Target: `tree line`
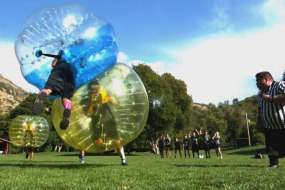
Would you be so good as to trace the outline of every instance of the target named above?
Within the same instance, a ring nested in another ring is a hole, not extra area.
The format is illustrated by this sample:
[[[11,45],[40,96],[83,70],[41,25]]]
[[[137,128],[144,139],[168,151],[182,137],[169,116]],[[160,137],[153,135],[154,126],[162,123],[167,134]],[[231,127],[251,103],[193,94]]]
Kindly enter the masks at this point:
[[[187,86],[185,82],[176,78],[169,73],[165,73],[160,75],[155,72],[147,64],[139,64],[132,66],[142,81],[147,91],[149,102],[149,113],[145,128],[139,136],[134,141],[129,143],[127,147],[136,151],[143,150],[147,150],[149,146],[149,142],[157,139],[161,133],[165,134],[167,133],[174,137],[182,138],[191,131],[202,128],[208,130],[211,135],[216,131],[220,132],[223,146],[235,146],[239,143],[247,145],[248,131],[249,133],[252,145],[260,144],[264,144],[264,138],[261,130],[256,127],[257,109],[257,95],[249,97],[241,101],[234,99],[230,102],[227,100],[216,105],[212,104],[204,105],[194,103],[191,95],[187,93]],[[31,109],[37,94],[30,93],[26,99],[8,113],[0,115],[0,136],[8,140],[8,128],[10,121],[19,115],[32,115]],[[50,137],[41,150],[46,151],[50,151],[57,145],[63,143],[55,130],[51,121],[50,112],[53,102],[50,98],[45,104],[44,109],[41,114],[48,122],[51,127]],[[246,139],[240,142],[240,139]]]

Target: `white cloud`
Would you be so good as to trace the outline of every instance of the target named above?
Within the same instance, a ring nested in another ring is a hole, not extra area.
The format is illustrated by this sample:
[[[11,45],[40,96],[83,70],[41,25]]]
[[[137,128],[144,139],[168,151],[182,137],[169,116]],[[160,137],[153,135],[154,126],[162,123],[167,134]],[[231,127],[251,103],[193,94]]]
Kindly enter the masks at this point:
[[[277,80],[281,79],[285,66],[284,67],[285,57],[283,51],[285,48],[285,26],[281,25],[275,25],[274,27],[266,29],[254,31],[242,34],[219,34],[208,36],[199,40],[195,39],[194,45],[190,42],[183,47],[179,48],[164,50],[167,55],[174,57],[175,63],[170,65],[162,61],[151,62],[139,60],[135,60],[131,61],[132,64],[145,63],[152,67],[153,70],[159,74],[169,72],[177,78],[183,80],[187,85],[189,94],[192,95],[194,102],[203,103],[212,103],[217,104],[229,100],[230,102],[235,98],[241,100],[257,93],[257,88],[255,84],[255,74],[260,71],[266,70],[270,71]]]
[[[160,75],[164,74],[163,73],[167,72],[166,63],[162,61],[158,61],[150,63],[149,64],[154,71]]]
[[[192,95],[194,102],[207,103],[212,103],[216,104],[228,100],[230,101],[237,97],[240,100],[248,96],[254,95],[257,91],[255,84],[255,74],[260,71],[267,70],[271,72],[276,79],[281,79],[284,68],[285,57],[283,51],[285,48],[285,26],[276,26],[270,29],[242,35],[238,35],[219,37],[211,37],[201,40],[196,46],[178,50],[171,50],[170,53],[176,58],[177,62],[169,72],[185,81],[188,86],[188,92]]]
[[[16,85],[20,87],[29,92],[36,92],[39,90],[38,89],[26,81],[23,76],[20,69],[20,66],[16,57],[16,55],[14,49],[14,44],[10,42],[8,42],[0,41],[0,45],[1,59],[2,60],[0,64],[0,74],[11,81]]]
[[[123,63],[127,62],[128,58],[128,56],[123,52],[119,52],[118,57],[118,62],[122,62]]]
[[[266,24],[263,28],[251,29],[242,33],[235,33],[231,28],[231,24],[225,11],[227,7],[215,7],[214,11],[217,17],[212,19],[210,26],[217,28],[223,28],[223,32],[206,36],[200,39],[193,39],[182,46],[173,48],[159,47],[158,49],[165,52],[168,57],[173,57],[175,61],[172,65],[158,60],[152,63],[145,61],[138,60],[132,61],[133,64],[140,63],[147,63],[153,70],[159,74],[169,72],[177,78],[182,80],[187,84],[188,92],[193,98],[193,102],[204,103],[212,103],[217,104],[220,102],[231,101],[235,98],[241,100],[257,93],[257,88],[255,84],[255,73],[266,70],[272,73],[276,80],[280,80],[285,67],[284,65],[285,61],[284,51],[285,47],[285,26],[283,22],[285,15],[285,1],[269,0],[259,7],[255,7],[255,13],[265,20]]]
[[[284,23],[285,11],[285,1],[283,0],[268,0],[263,3],[257,11],[264,19],[270,25],[278,23]]]
[[[133,60],[129,61],[130,66],[131,65],[135,65],[135,66],[142,63],[148,64],[147,63],[146,61],[138,60]]]
[[[142,60],[131,60],[130,62],[129,60],[129,65],[135,65],[135,66],[139,64],[145,64],[151,67],[151,69],[157,73],[157,74],[161,75],[167,72],[168,72],[166,67],[167,67],[165,62],[161,61],[150,62]]]
[[[240,33],[235,33],[230,28],[231,26],[224,10],[226,7],[222,9],[216,9],[217,17],[212,19],[211,26],[220,28],[227,26],[222,32],[204,37],[200,39],[193,39],[182,47],[169,48],[165,53],[169,56],[173,56],[176,60],[172,67],[168,67],[166,71],[172,74],[177,78],[185,81],[188,87],[188,92],[193,98],[194,102],[205,103],[212,103],[216,104],[228,100],[231,102],[235,97],[241,100],[257,93],[257,88],[255,84],[255,73],[266,70],[272,73],[276,80],[280,80],[283,72],[285,68],[284,64],[285,60],[284,52],[285,46],[285,27],[284,23],[285,9],[285,1],[269,0],[259,7],[255,9],[256,13],[261,14],[261,19],[265,19],[266,23],[263,28],[255,29],[250,29],[246,32]],[[166,68],[162,64],[161,68]]]

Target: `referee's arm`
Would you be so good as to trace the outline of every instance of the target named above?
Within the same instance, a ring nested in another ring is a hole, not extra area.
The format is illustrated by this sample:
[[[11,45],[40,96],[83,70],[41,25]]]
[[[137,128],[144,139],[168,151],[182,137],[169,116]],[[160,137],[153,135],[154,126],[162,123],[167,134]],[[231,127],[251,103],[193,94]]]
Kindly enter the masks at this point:
[[[285,102],[285,94],[280,94],[272,96],[271,96],[267,94],[263,94],[262,97],[265,102],[270,102],[278,104],[284,104]]]

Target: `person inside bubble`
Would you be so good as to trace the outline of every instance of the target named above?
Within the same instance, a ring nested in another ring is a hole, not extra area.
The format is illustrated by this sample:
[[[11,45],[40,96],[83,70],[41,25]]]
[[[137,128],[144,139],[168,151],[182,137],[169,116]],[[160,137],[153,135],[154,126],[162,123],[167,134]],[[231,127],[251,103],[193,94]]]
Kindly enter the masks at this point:
[[[34,158],[35,148],[30,146],[29,145],[26,149],[26,153],[25,158],[28,159],[29,157],[29,160],[33,160]]]
[[[107,148],[107,144],[113,144],[117,148],[121,148],[121,141],[117,129],[117,125],[115,113],[114,106],[118,104],[118,101],[114,98],[109,96],[106,90],[100,87],[98,80],[89,84],[90,92],[87,98],[88,103],[83,105],[87,105],[85,111],[86,115],[92,119],[91,123],[90,128],[92,135],[93,143],[97,146],[103,148]]]
[[[54,60],[52,62],[52,70],[44,87],[38,94],[33,106],[32,110],[34,115],[36,115],[40,113],[42,105],[45,99],[50,95],[54,95],[61,96],[64,109],[62,120],[60,123],[60,127],[63,131],[68,127],[71,114],[72,103],[70,99],[74,95],[75,89],[75,70],[72,65],[67,62],[62,58],[64,53],[61,49],[57,55],[47,54],[42,53],[40,50],[36,52],[36,56],[39,57],[43,55],[50,57],[54,57]]]
[[[24,135],[24,142],[26,146],[30,146],[32,143],[33,138],[35,135],[35,131],[33,127],[32,122],[30,118],[28,118],[25,125],[25,129],[23,130],[25,130]]]

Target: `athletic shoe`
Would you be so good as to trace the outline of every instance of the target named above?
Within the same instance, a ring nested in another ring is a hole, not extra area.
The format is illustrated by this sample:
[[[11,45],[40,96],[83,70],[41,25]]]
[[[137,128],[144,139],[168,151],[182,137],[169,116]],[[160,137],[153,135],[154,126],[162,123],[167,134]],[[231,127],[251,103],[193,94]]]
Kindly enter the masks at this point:
[[[39,114],[41,110],[41,107],[44,101],[47,97],[47,94],[43,92],[41,93],[40,93],[37,97],[33,106],[32,113],[35,115]]]
[[[278,168],[278,165],[271,165],[270,168],[274,169]]]
[[[85,162],[84,157],[80,158],[80,163],[84,164]]]
[[[60,124],[60,128],[63,130],[67,129],[67,128],[69,124],[69,119],[71,115],[71,110],[69,109],[65,109],[63,113],[63,117],[61,123]]]
[[[122,162],[122,166],[127,166],[128,165],[127,162]]]

